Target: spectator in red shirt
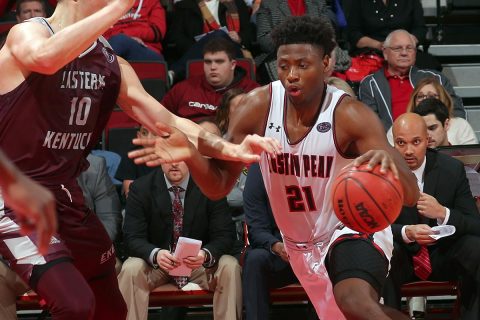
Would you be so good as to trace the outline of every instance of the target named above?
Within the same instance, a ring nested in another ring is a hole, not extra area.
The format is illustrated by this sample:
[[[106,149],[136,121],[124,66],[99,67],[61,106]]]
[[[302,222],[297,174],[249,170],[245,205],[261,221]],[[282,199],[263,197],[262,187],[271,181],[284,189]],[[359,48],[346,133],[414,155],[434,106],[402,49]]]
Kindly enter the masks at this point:
[[[127,60],[163,60],[161,40],[164,38],[166,31],[166,20],[165,11],[158,0],[137,0],[133,8],[108,30],[104,35],[110,43],[116,54]]]
[[[466,114],[464,108],[461,98],[456,94],[450,81],[441,73],[435,70],[421,69],[415,67],[416,55],[416,44],[415,39],[411,34],[404,30],[395,30],[388,35],[383,45],[383,53],[386,63],[385,67],[365,77],[361,82],[359,88],[359,100],[366,104],[378,115],[384,126],[386,131],[391,127],[393,121],[399,116],[406,112],[408,102],[414,88],[420,80],[429,77],[435,77],[442,85],[451,97],[454,105],[453,116],[465,118]]]
[[[178,115],[189,119],[193,121],[198,121],[207,117],[214,117],[219,106],[223,94],[228,90],[232,88],[242,88],[246,93],[260,85],[249,78],[246,72],[243,68],[236,66],[235,55],[235,49],[232,43],[226,39],[220,37],[216,37],[209,41],[204,48],[204,75],[192,77],[178,83],[166,94],[162,101],[163,105],[172,112]]]

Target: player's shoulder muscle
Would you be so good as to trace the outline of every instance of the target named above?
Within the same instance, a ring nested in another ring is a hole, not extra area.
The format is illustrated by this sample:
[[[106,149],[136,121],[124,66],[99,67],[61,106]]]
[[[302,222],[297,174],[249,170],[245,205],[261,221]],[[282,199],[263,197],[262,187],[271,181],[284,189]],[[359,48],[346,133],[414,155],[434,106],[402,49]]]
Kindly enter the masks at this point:
[[[238,133],[245,134],[263,134],[262,129],[268,114],[270,98],[270,87],[267,85],[255,89],[246,94],[240,101],[236,110],[231,114],[229,128],[229,132],[232,134]]]

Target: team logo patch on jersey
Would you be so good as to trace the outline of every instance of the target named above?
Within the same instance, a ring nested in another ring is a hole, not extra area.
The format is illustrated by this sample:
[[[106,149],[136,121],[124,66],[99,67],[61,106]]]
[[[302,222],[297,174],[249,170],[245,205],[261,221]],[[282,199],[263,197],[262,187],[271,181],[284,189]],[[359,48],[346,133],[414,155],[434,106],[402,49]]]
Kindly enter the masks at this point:
[[[114,55],[108,52],[108,51],[105,47],[101,49],[103,50],[102,51],[106,58],[108,63],[113,63],[115,59]]]
[[[322,132],[320,133],[325,133],[329,131],[331,128],[331,123],[327,122],[322,122],[317,125],[317,131]]]

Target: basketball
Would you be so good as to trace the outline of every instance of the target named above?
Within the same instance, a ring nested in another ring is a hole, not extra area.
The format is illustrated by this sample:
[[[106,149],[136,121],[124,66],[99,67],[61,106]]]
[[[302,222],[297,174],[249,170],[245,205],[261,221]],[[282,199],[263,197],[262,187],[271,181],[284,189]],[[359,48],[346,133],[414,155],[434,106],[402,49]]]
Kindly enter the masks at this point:
[[[343,169],[335,179],[332,188],[332,199],[335,213],[339,219],[345,226],[362,233],[372,233],[384,229],[389,225],[393,223],[400,213],[403,203],[403,190],[400,181],[395,179],[391,171],[384,175],[380,171],[380,165],[377,165],[372,171],[368,171],[365,164],[356,168],[350,167]]]

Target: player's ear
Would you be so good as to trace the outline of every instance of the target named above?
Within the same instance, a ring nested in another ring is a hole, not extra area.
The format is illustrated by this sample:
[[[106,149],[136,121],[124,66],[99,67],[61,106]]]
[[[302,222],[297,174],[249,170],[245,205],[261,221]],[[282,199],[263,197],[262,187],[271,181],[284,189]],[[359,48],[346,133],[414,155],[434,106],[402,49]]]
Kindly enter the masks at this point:
[[[324,66],[324,70],[326,74],[330,74],[333,70],[335,63],[334,59],[329,55],[325,55],[323,61]]]

